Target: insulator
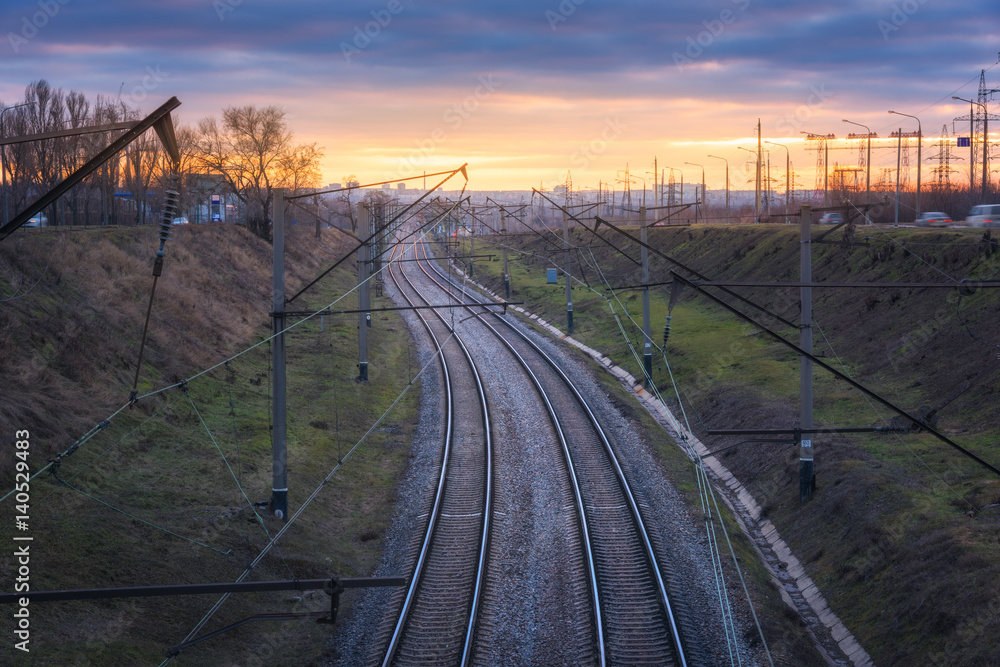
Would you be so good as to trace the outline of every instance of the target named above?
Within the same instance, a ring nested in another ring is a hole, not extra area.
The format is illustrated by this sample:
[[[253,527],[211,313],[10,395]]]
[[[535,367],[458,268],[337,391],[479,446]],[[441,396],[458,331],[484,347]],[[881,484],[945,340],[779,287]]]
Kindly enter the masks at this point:
[[[664,325],[663,334],[663,346],[666,346],[670,335],[671,329],[671,316],[668,316],[666,324]]]
[[[171,225],[173,220],[177,213],[179,201],[179,193],[174,190],[166,190],[165,193],[161,223],[161,227],[167,226]]]

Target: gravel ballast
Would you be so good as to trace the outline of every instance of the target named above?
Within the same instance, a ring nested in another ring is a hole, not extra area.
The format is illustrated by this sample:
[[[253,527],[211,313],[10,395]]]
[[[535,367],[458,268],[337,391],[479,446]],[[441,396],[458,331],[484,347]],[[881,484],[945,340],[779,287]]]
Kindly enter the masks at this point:
[[[568,578],[564,561],[576,528],[570,496],[544,472],[556,469],[559,452],[547,445],[548,417],[514,358],[484,327],[471,320],[458,326],[484,377],[494,429],[497,504],[495,508],[490,565],[484,601],[497,606],[489,625],[480,629],[485,653],[476,657],[480,664],[527,665],[579,664],[581,646],[587,645],[576,617],[584,612],[572,604],[581,582]],[[686,620],[685,628],[694,650],[689,664],[767,664],[758,642],[751,646],[744,638],[757,634],[738,581],[726,581],[736,632],[727,642],[702,512],[684,502],[655,456],[648,438],[602,385],[596,374],[605,372],[564,345],[506,315],[562,366],[604,426],[644,515],[657,555],[670,575],[672,601]],[[442,413],[439,372],[428,369],[423,378],[420,420],[411,449],[413,460],[398,491],[397,512],[385,540],[383,559],[375,575],[396,575],[409,571],[405,563],[422,537],[422,526],[439,465]],[[376,589],[364,592],[330,642],[331,664],[354,665],[376,662],[385,646],[377,646],[396,592]],[[432,352],[425,332],[414,314],[406,313],[408,324],[418,339],[422,365]]]

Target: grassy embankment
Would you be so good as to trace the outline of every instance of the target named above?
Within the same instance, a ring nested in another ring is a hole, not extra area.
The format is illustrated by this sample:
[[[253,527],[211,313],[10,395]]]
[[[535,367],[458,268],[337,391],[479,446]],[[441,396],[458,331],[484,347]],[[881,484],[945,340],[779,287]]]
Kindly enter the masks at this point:
[[[125,516],[45,475],[32,482],[32,587],[46,589],[233,581],[257,554],[282,523],[250,513],[236,479],[252,503],[270,499],[269,349],[267,343],[188,383],[139,402],[62,462],[58,477],[84,492],[130,514]],[[30,465],[34,471],[127,400],[148,296],[151,259],[157,245],[153,228],[21,234],[0,245],[0,291],[7,297],[23,283],[20,296],[0,307],[4,493],[12,486],[12,431],[26,427],[31,433]],[[168,244],[165,268],[158,287],[139,394],[186,379],[269,335],[270,246],[231,225],[181,228]],[[376,314],[369,336],[371,385],[356,384],[357,319],[347,316],[306,323],[288,335],[289,506],[294,511],[402,390],[412,366],[410,340],[399,317]],[[251,580],[370,575],[392,511],[396,483],[406,464],[419,392],[413,391],[334,477],[315,502],[251,576]],[[179,643],[217,598],[202,596],[31,605],[31,665],[157,664],[168,646]],[[178,664],[302,664],[322,655],[329,627],[303,621],[253,623],[183,652]],[[318,243],[309,231],[291,228],[287,251],[289,289],[299,286],[351,246],[329,229]],[[318,610],[328,605],[328,596],[285,593],[233,596],[202,632],[257,613]],[[350,268],[336,271],[297,308],[321,307],[354,286]],[[5,533],[9,538],[14,510],[10,499],[3,504]],[[14,559],[0,559],[3,581],[12,582]],[[146,520],[206,547],[150,527]],[[339,307],[355,307],[353,295]]]
[[[834,608],[878,664],[988,664],[1000,655],[998,601],[1000,537],[1000,479],[928,434],[817,436],[817,493],[811,502],[799,507],[797,450],[780,445],[744,445],[724,455],[724,462],[754,494]],[[835,366],[909,411],[935,406],[970,381],[971,388],[939,411],[939,429],[999,468],[1000,409],[997,399],[997,308],[1000,295],[986,288],[960,300],[956,290],[906,289],[815,290],[815,349]],[[795,354],[731,314],[688,290],[674,310],[668,354],[696,434],[708,428],[792,427],[798,420],[798,360]],[[947,282],[949,278],[994,278],[1000,275],[1000,253],[989,252],[979,230],[894,230],[891,235],[870,229],[870,246],[813,246],[814,278],[819,281],[870,282]],[[772,225],[722,228],[651,229],[650,243],[715,279],[773,281],[798,280],[798,228]],[[638,268],[579,228],[572,235],[574,245],[589,246],[573,253],[573,268],[601,294],[580,287],[574,290],[575,335],[639,377],[640,372],[611,314],[596,266],[616,285],[639,283]],[[565,323],[564,287],[545,284],[545,268],[563,265],[562,253],[533,235],[512,237],[512,298],[560,327]],[[894,414],[819,368],[815,373],[815,416],[818,426],[883,425]],[[790,320],[798,320],[798,290],[743,289],[744,294]],[[653,336],[659,342],[667,313],[668,290],[656,287],[652,300]],[[478,278],[502,292],[499,262],[476,264]],[[641,300],[635,290],[618,294],[634,320],[641,322]],[[656,360],[653,378],[666,396],[673,396],[662,360]],[[652,282],[668,280],[670,265],[656,257],[651,263]],[[768,628],[777,644],[790,639],[788,624]],[[638,257],[638,249],[621,237],[613,242]],[[795,343],[799,332],[769,320]],[[712,449],[736,442],[705,438]],[[626,330],[638,349],[639,337],[626,321]],[[780,606],[765,604],[771,615],[780,615]],[[660,448],[666,461],[673,456],[669,448]]]

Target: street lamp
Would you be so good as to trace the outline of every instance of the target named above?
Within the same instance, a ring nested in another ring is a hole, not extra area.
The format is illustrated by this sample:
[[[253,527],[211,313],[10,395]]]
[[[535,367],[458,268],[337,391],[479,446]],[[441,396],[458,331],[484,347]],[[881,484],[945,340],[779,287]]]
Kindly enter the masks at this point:
[[[644,177],[637,176],[633,174],[630,174],[630,178],[636,178],[642,180],[643,184],[643,202],[642,206],[645,207],[646,205],[646,197],[645,199],[646,191],[646,185]]]
[[[726,167],[726,223],[730,224],[730,197],[729,174],[729,167],[727,158],[711,155],[707,157],[724,160]]]
[[[4,195],[4,225],[9,221],[9,195],[6,184],[6,172],[5,151],[6,145],[0,145],[0,172],[2,172],[2,184]],[[0,137],[6,138],[5,126],[3,123],[3,117],[8,111],[27,106],[34,105],[36,101],[32,101],[5,108],[0,111]]]
[[[700,204],[702,222],[705,222],[705,208],[706,200],[705,177],[705,171],[703,166],[699,164],[690,162],[683,162],[686,164],[700,167],[702,172],[701,206]],[[697,212],[695,218],[697,222]]]
[[[888,110],[889,114],[901,115],[913,118],[918,121],[918,156],[916,202],[916,214],[919,215],[922,211],[920,202],[921,186],[921,160],[922,138],[922,130],[920,120],[915,116],[891,110]]]
[[[865,128],[867,132],[867,147],[866,170],[866,203],[870,203],[870,179],[871,157],[871,130],[865,125],[844,119],[842,122],[859,126]]]
[[[789,222],[788,216],[789,210],[790,174],[790,156],[788,148],[786,145],[776,142],[765,140],[764,143],[780,146],[786,150],[786,203],[785,207],[786,211],[786,223]]]
[[[984,116],[983,159],[983,169],[981,183],[981,203],[985,202],[986,190],[986,184],[988,180],[988,161],[987,146],[988,144],[986,131],[987,127],[985,124],[988,120],[986,104],[962,98],[952,95],[952,99],[970,103],[970,196],[972,191],[974,175],[973,173],[974,151],[973,139],[974,135],[974,118],[972,104],[982,107]]]

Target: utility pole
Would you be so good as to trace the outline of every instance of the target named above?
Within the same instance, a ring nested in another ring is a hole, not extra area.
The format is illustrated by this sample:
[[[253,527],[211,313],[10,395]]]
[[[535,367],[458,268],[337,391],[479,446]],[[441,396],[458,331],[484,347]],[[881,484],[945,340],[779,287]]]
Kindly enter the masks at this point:
[[[915,119],[918,123],[918,130],[917,134],[918,140],[918,146],[916,200],[916,214],[918,215],[922,212],[921,205],[921,175],[922,153],[922,126],[919,118],[913,115],[890,110],[889,111],[890,114],[901,115]]]
[[[285,321],[284,236],[284,188],[274,188],[273,193],[272,235],[273,239],[273,311],[272,315],[273,355],[272,391],[273,395],[272,414],[273,429],[272,438],[272,489],[271,510],[276,518],[286,520],[288,515],[287,498],[287,467],[286,374]]]
[[[918,215],[922,213],[921,202],[921,175],[922,153],[922,127],[918,118],[918,158],[917,177],[916,200],[916,214]]]
[[[897,168],[896,179],[895,202],[895,213],[894,226],[898,228],[899,220],[899,192],[900,182],[901,160],[901,147],[902,131],[900,127],[897,132]]]
[[[574,329],[573,324],[572,291],[572,286],[570,268],[571,257],[569,239],[569,217],[567,212],[564,208],[563,212],[563,228],[564,250],[565,268],[566,290],[567,312],[567,334],[572,335]]]
[[[789,195],[790,191],[790,154],[787,145],[775,142],[765,141],[764,143],[780,146],[786,150],[786,187],[785,206],[786,216],[785,220],[786,224],[790,221],[787,215],[790,211]]]
[[[730,224],[730,197],[729,174],[729,170],[728,159],[721,157],[712,155],[708,155],[708,157],[724,160],[726,167],[725,175],[726,189],[726,223]]]
[[[730,197],[729,174],[729,170],[728,159],[722,157],[711,155],[707,156],[716,159],[721,159],[725,162],[726,168],[725,174],[726,190],[726,223],[730,224]]]
[[[762,171],[761,158],[762,156],[761,152],[762,148],[761,127],[760,119],[758,119],[757,130],[758,148],[757,152],[756,169],[755,205],[755,222],[760,222],[761,202],[761,181]]]
[[[654,207],[657,206],[657,189],[658,167],[658,162],[656,157],[654,155],[654,167],[651,173],[653,177],[653,186],[652,190],[653,198],[653,203]],[[644,182],[644,194],[645,192],[645,180]],[[647,175],[650,175],[650,172],[646,172]],[[642,205],[645,206],[645,199]]]
[[[371,323],[369,281],[370,242],[362,244],[359,249],[358,270],[359,292],[359,332],[359,372],[358,381],[368,383],[367,329]],[[368,205],[364,202],[358,202],[358,224],[361,237],[367,240],[372,234],[371,216]]]
[[[813,374],[812,361],[809,357],[800,356],[800,429],[807,432],[813,428]],[[811,255],[811,207],[805,204],[801,207],[800,226],[800,282],[806,285],[812,282]],[[800,504],[810,499],[814,489],[814,456],[811,435],[804,439],[800,433]],[[800,347],[811,356],[813,343],[812,328],[812,288],[804,285],[800,290],[801,315],[800,320]]]
[[[871,158],[871,143],[872,133],[870,128],[863,124],[843,119],[842,122],[866,128],[867,145],[866,170],[866,203],[870,203],[870,180]],[[850,134],[847,138],[851,138]]]
[[[824,205],[827,205],[829,200],[828,187],[828,179],[829,171],[828,162],[829,152],[828,141],[824,141],[823,150],[824,148],[824,173],[823,177],[824,189]]]
[[[766,161],[766,179],[765,184],[766,206],[767,215],[770,216],[771,212],[770,172],[769,151],[768,150]]]
[[[706,202],[705,189],[705,171],[703,165],[686,161],[685,164],[699,167],[702,171],[702,183],[700,205],[696,202],[700,201],[696,195],[695,199],[696,203],[695,212],[695,220],[697,223],[699,210],[700,210],[702,223],[705,221],[705,206]]]
[[[470,233],[470,243],[469,274],[470,278],[474,276],[475,239],[475,225],[476,221],[475,214],[475,207],[470,204],[471,216],[469,225]]]
[[[641,273],[642,282],[643,332],[644,336],[643,347],[644,384],[648,390],[652,383],[652,355],[651,332],[649,286],[649,269],[647,243],[647,228],[646,224],[647,214],[646,207],[640,207]]]
[[[508,263],[507,242],[506,213],[505,209],[501,206],[501,223],[502,245],[503,269],[505,289],[505,296],[506,300],[510,301],[510,280]]]

